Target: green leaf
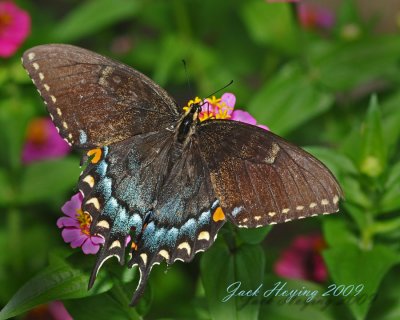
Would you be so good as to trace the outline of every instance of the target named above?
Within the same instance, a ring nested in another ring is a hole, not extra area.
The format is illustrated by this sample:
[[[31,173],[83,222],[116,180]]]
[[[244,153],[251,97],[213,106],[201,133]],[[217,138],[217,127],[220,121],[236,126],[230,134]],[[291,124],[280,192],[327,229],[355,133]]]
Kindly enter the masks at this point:
[[[233,253],[222,243],[217,242],[207,253],[203,255],[201,262],[201,273],[206,297],[208,302],[211,319],[258,319],[259,307],[259,301],[261,294],[261,290],[256,297],[237,297],[227,298],[231,294],[227,291],[240,287],[237,292],[241,290],[257,292],[257,288],[262,285],[265,262],[264,254],[262,248],[257,245],[244,245],[240,247]]]
[[[111,6],[109,0],[90,0],[84,2],[69,14],[52,32],[52,38],[59,42],[68,42],[75,41],[93,34],[113,24],[127,19],[136,15],[139,10],[140,5],[140,1],[120,0],[114,0]]]
[[[387,247],[377,245],[368,251],[362,251],[354,245],[348,244],[344,246],[337,246],[324,251],[323,255],[331,276],[337,286],[342,285],[365,285],[362,293],[366,298],[363,303],[348,303],[348,307],[357,320],[365,319],[367,313],[372,299],[377,294],[380,283],[385,275],[390,269],[394,265],[400,261],[397,254]]]
[[[400,217],[395,218],[387,219],[386,219],[382,221],[374,222],[370,227],[371,233],[376,234],[381,234],[389,238],[392,236],[394,238],[398,236],[400,227]]]
[[[351,160],[343,154],[336,150],[320,147],[305,147],[304,149],[313,155],[322,162],[336,175],[340,175],[357,174],[358,170]]]
[[[387,151],[385,142],[383,136],[381,121],[381,116],[376,95],[372,96],[367,113],[366,119],[361,132],[362,146],[360,162],[360,171],[371,177],[377,177],[385,170],[387,159]]]
[[[400,180],[400,162],[397,162],[396,164],[392,166],[390,172],[388,173],[388,177],[386,182],[385,185],[385,189],[388,190],[392,188],[397,185]]]
[[[282,293],[284,289],[288,291],[295,290],[301,290],[305,288],[310,292],[316,292],[318,293],[311,301],[307,302],[308,297],[304,296],[294,297],[288,301],[288,296],[274,296],[273,293],[267,297],[263,297],[262,303],[260,311],[260,315],[264,315],[259,319],[265,319],[304,320],[314,319],[329,320],[335,319],[332,315],[332,308],[337,309],[337,306],[331,306],[327,304],[321,299],[320,294],[325,290],[322,286],[309,281],[288,279],[284,281],[275,278],[274,276],[268,275],[265,282],[266,286],[262,292],[276,288],[274,287],[280,288],[284,286],[283,290],[278,293]]]
[[[224,315],[230,319],[236,319],[236,306],[231,303],[222,303],[221,300],[226,294],[226,287],[232,283],[234,278],[234,270],[233,259],[230,255],[229,248],[220,242],[216,242],[202,257],[201,262],[201,276],[208,303],[211,316],[212,319],[219,319],[220,316]],[[212,264],[213,269],[209,268]]]
[[[337,13],[337,23],[341,26],[342,26],[355,23],[359,21],[360,17],[359,10],[354,0],[346,0],[341,3]]]
[[[1,168],[0,169],[0,206],[4,206],[12,201],[12,200],[14,193],[12,188],[11,185],[9,177],[6,171]]]
[[[21,61],[18,59],[11,64],[10,67],[9,73],[11,80],[19,84],[31,83],[31,81],[28,75],[24,69],[21,65]]]
[[[25,98],[18,96],[18,92],[15,92],[13,98],[7,99],[0,99],[0,144],[2,147],[2,151],[0,155],[0,164],[7,167],[9,169],[15,169],[20,167],[21,163],[21,152],[25,137],[25,132],[26,126],[34,111],[34,106],[33,102]]]
[[[318,78],[321,83],[329,88],[333,91],[347,91],[359,85],[377,80],[394,78],[399,79],[398,57],[400,56],[400,39],[395,35],[389,36],[370,37],[357,41],[345,43],[337,42],[331,42],[323,48],[310,46],[311,50],[308,51],[309,62]]]
[[[64,304],[74,320],[85,320],[90,319],[103,320],[107,320],[111,319],[116,320],[124,320],[129,319],[134,320],[142,318],[137,313],[135,309],[129,306],[129,301],[121,300],[119,296],[116,298],[112,291],[101,294],[81,299],[65,300]]]
[[[344,246],[349,244],[353,245],[357,245],[358,241],[357,237],[351,232],[348,223],[343,219],[335,217],[326,217],[323,221],[323,229],[324,237],[329,247]]]
[[[366,214],[366,209],[357,205],[354,204],[349,201],[347,201],[343,203],[343,207],[345,208],[346,212],[348,212],[351,218],[355,221],[357,225],[360,230],[364,230],[368,228],[370,222],[370,218],[368,214]]]
[[[244,23],[248,30],[250,35],[257,44],[270,45],[290,54],[298,50],[298,45],[292,13],[290,5],[282,3],[267,4],[261,1],[246,1],[243,6],[242,10],[240,10]]]
[[[67,157],[61,159],[38,162],[26,166],[22,179],[19,196],[19,202],[24,204],[36,202],[47,201],[52,198],[72,190],[73,186],[76,184],[81,170],[79,166],[79,161],[73,157]]]
[[[399,109],[400,101],[400,91],[396,91],[392,96],[380,103],[382,112],[382,116],[384,125],[382,128],[385,142],[388,150],[391,155],[397,151],[396,145],[399,140],[400,136],[400,125],[399,127],[400,119],[400,107]]]
[[[388,178],[385,184],[385,191],[380,201],[380,208],[381,212],[388,212],[393,211],[400,208],[400,161],[391,168],[388,174]]]
[[[391,320],[396,320],[400,319],[400,297],[398,291],[398,286],[394,285],[400,282],[399,268],[393,268],[385,277],[380,287],[379,294],[373,304],[368,314],[368,319]]]
[[[344,191],[344,194],[346,198],[346,202],[356,204],[362,207],[367,208],[371,208],[372,206],[372,202],[370,197],[364,192],[359,180],[350,176],[344,176],[341,182],[341,185]]]
[[[362,146],[361,147],[360,130],[361,124],[358,120],[355,122],[353,121],[352,129],[350,129],[347,135],[343,139],[339,147],[340,152],[346,155],[357,167],[357,171],[359,170],[358,165],[360,161],[361,150]]]
[[[97,285],[89,292],[87,288],[89,276],[80,270],[69,265],[61,260],[49,266],[19,289],[7,304],[0,312],[0,320],[12,317],[27,311],[39,305],[55,300],[71,298],[80,298],[90,295],[95,292],[99,293],[110,289],[110,283],[104,282]]]
[[[256,118],[259,123],[269,126],[272,131],[284,136],[309,120],[326,111],[330,108],[333,102],[333,96],[314,86],[312,79],[296,64],[288,64],[269,82],[261,88],[259,93],[251,100],[248,106],[248,111]]]
[[[251,228],[252,229],[239,228],[238,227],[237,232],[241,240],[249,244],[257,244],[263,241],[267,235],[272,229],[272,226],[264,226],[266,227],[256,228],[257,229]]]
[[[153,80],[161,85],[165,85],[170,76],[174,73],[174,70],[176,70],[177,66],[181,67],[180,63],[182,58],[186,56],[187,48],[187,43],[181,38],[177,37],[173,35],[169,35],[164,37],[161,44],[159,50],[164,53],[156,59],[156,62],[153,62],[154,67],[154,74],[152,78]]]

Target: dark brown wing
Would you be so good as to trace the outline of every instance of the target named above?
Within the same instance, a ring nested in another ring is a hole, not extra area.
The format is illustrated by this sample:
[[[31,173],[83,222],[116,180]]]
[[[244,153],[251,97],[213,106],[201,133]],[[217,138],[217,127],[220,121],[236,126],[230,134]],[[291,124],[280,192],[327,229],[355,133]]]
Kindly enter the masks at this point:
[[[320,214],[326,214],[338,211],[338,201],[343,195],[341,188],[329,169],[313,156],[272,133],[257,127],[229,120],[216,120],[202,123],[197,130],[197,137],[201,146],[202,157],[208,164],[212,183],[222,208],[231,220],[240,227],[256,227],[299,219]]]
[[[82,209],[92,217],[91,233],[100,235],[106,240],[98,254],[89,285],[94,283],[97,273],[104,261],[115,255],[120,262],[124,263],[126,240],[129,233],[134,244],[128,267],[138,265],[141,277],[132,301],[135,303],[143,291],[152,266],[166,260],[169,265],[177,260],[190,261],[198,251],[204,251],[213,243],[217,233],[226,220],[220,208],[212,187],[207,166],[202,160],[198,146],[194,143],[183,150],[181,146],[174,143],[174,133],[166,130],[135,136],[101,149],[98,161],[90,163],[80,178],[79,188],[84,196]]]
[[[23,64],[42,97],[53,120],[61,135],[72,145],[82,148],[90,148],[107,145],[120,141],[137,134],[144,133],[167,127],[174,123],[179,115],[175,103],[164,90],[143,74],[121,63],[84,49],[69,45],[53,44],[38,46],[27,50],[23,56]]]

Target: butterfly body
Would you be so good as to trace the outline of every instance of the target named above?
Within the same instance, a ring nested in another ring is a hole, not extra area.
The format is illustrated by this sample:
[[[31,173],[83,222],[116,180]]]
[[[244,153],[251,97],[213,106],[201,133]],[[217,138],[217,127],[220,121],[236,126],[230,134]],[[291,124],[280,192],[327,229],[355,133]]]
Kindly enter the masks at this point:
[[[198,116],[199,118],[199,113],[202,107],[198,104],[193,104],[189,110],[183,117],[181,121],[178,126],[177,135],[177,141],[186,145],[185,141],[188,141],[193,133],[195,132],[197,124],[200,122]]]
[[[165,261],[169,264],[177,260],[190,261],[197,252],[204,251],[213,243],[220,228],[228,220],[240,227],[258,227],[337,211],[342,192],[334,177],[324,165],[308,153],[272,133],[251,125],[229,120],[199,120],[201,105],[195,103],[185,111],[180,111],[173,99],[160,87],[141,73],[120,63],[84,49],[67,45],[43,45],[28,50],[23,57],[23,64],[38,89],[61,136],[76,149],[84,150],[89,161],[79,180],[78,186],[83,196],[82,210],[91,216],[90,233],[102,236],[104,241],[93,270],[89,285],[92,285],[101,266],[109,258],[114,256],[124,265],[126,251],[130,252],[129,267],[138,266],[141,277],[132,301],[136,303],[145,287],[146,281],[153,265]]]

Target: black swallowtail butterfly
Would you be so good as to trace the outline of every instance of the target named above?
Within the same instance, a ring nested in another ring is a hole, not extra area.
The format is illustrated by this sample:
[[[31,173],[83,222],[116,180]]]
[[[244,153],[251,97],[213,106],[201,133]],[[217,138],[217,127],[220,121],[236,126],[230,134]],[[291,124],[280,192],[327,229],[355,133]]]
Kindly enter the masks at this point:
[[[127,235],[135,231],[129,248],[131,255],[128,266],[138,266],[141,276],[132,301],[134,305],[143,291],[152,266],[164,260],[169,264],[177,260],[190,261],[197,252],[207,250],[214,241],[221,226],[228,220],[240,227],[259,227],[338,211],[338,202],[342,195],[341,189],[331,172],[319,161],[308,153],[272,133],[251,125],[229,120],[207,120],[200,123],[198,116],[201,106],[195,103],[184,113],[164,90],[143,74],[125,65],[90,51],[73,46],[53,44],[34,47],[23,54],[23,64],[37,88],[61,136],[72,146],[93,156],[79,179],[78,187],[83,195],[82,210],[92,217],[90,232],[104,237],[105,242],[98,254],[89,285],[91,287],[104,260],[114,256],[124,265]]]

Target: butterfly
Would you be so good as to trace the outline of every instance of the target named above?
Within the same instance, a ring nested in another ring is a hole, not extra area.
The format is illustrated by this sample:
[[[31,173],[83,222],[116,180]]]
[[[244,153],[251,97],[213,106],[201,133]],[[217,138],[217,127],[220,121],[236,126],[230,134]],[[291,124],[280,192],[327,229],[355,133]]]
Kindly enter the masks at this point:
[[[104,261],[115,256],[121,264],[125,264],[125,252],[129,251],[128,267],[138,266],[140,278],[131,303],[135,305],[143,292],[152,267],[165,260],[169,265],[178,260],[191,261],[196,253],[207,250],[215,240],[219,230],[227,220],[240,227],[251,228],[274,224],[338,211],[338,202],[343,196],[341,188],[329,169],[313,156],[276,135],[258,127],[235,121],[210,119],[200,122],[201,103],[194,103],[183,112],[167,92],[143,74],[123,64],[82,48],[61,44],[49,44],[28,49],[23,56],[23,65],[37,88],[59,133],[72,147],[85,152],[83,158],[88,164],[79,178],[78,187],[83,196],[82,210],[91,216],[90,233],[104,237],[104,243],[99,251],[89,282],[90,289]],[[131,243],[125,243],[129,234],[132,238]]]

